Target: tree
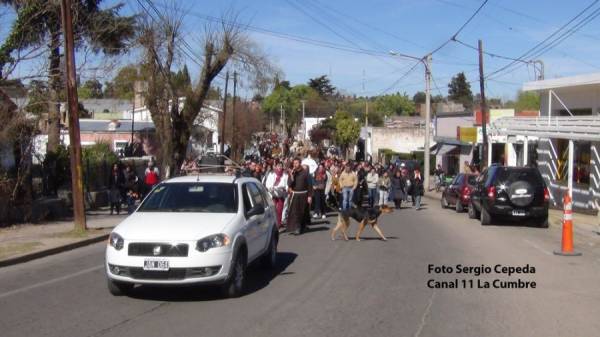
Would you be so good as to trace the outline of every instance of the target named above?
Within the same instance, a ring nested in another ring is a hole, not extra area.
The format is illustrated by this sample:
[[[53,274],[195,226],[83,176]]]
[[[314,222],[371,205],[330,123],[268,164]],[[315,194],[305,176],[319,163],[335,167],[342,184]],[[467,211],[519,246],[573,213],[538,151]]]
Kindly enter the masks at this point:
[[[125,99],[134,99],[134,85],[136,81],[140,80],[144,80],[144,76],[141,73],[136,65],[128,65],[121,68],[113,79],[110,85],[110,89],[113,91],[112,95],[106,97]],[[109,88],[109,85],[106,85],[107,89]]]
[[[337,89],[331,84],[330,80],[327,75],[323,75],[314,79],[309,79],[308,86],[312,88],[322,97],[330,97],[334,95]]]
[[[380,96],[376,98],[375,103],[375,111],[379,112],[386,116],[399,115],[411,115],[415,113],[415,106],[413,102],[406,93],[403,94],[397,93],[396,94]]]
[[[417,92],[413,95],[413,102],[416,104],[424,104],[426,101],[426,93],[421,91]]]
[[[47,112],[49,91],[47,83],[48,82],[36,80],[32,80],[30,83],[30,88],[28,92],[28,102],[25,107],[25,111],[33,114],[39,117],[44,113]]]
[[[469,82],[466,79],[464,72],[460,72],[452,78],[448,86],[448,99],[461,103],[466,108],[471,108],[473,105],[473,94],[472,94]]]
[[[172,175],[177,173],[186,155],[192,128],[196,123],[200,123],[207,117],[201,114],[203,106],[211,88],[211,83],[231,61],[236,69],[247,76],[255,89],[265,90],[274,70],[258,46],[252,42],[242,29],[243,25],[235,25],[236,17],[224,18],[220,24],[207,26],[204,36],[202,55],[197,57],[201,59],[200,79],[186,92],[183,106],[170,103],[177,100],[176,80],[172,71],[182,38],[183,14],[175,8],[162,14],[158,19],[147,16],[141,19],[138,40],[143,49],[142,68],[149,84],[146,96],[146,104],[155,125],[158,140],[161,144],[159,158],[163,174]]]
[[[336,125],[335,137],[337,144],[341,146],[344,151],[346,152],[349,146],[357,141],[360,135],[360,124],[356,121],[352,117],[349,113],[342,111],[337,112],[335,117]]]
[[[517,112],[526,110],[530,110],[539,111],[540,107],[540,97],[538,93],[532,92],[526,91],[528,92],[519,91],[517,96],[517,100],[514,107]]]
[[[97,99],[103,97],[102,84],[98,80],[94,79],[93,80],[89,80],[85,82],[83,86],[78,88],[78,95],[80,99],[88,99],[93,98]]]
[[[61,67],[61,45],[62,37],[61,10],[59,1],[36,0],[27,1],[9,0],[1,0],[2,4],[12,7],[16,11],[16,16],[9,32],[4,42],[0,47],[0,70],[5,69],[6,64],[13,64],[20,59],[16,56],[22,51],[32,48],[48,48],[48,75],[49,79],[48,114],[48,151],[52,152],[58,148],[60,140],[60,113],[59,109],[60,93],[64,87],[61,81],[64,71]],[[118,4],[106,9],[100,9],[100,1],[74,0],[72,4],[73,18],[73,29],[75,33],[75,47],[80,48],[87,44],[94,53],[102,53],[106,55],[118,55],[127,48],[127,41],[134,36],[134,17],[125,17],[119,16],[119,12],[123,5]]]
[[[177,96],[182,97],[180,96],[185,96],[186,92],[191,88],[191,81],[187,65],[184,65],[184,68],[173,75],[174,85]]]

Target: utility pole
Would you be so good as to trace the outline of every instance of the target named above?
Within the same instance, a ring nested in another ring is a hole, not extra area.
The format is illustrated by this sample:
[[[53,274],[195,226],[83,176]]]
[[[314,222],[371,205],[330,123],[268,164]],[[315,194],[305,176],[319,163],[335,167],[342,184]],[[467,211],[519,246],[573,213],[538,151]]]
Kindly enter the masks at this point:
[[[368,123],[369,107],[369,102],[367,97],[366,100],[366,108],[365,123],[365,127],[368,127]]]
[[[134,93],[133,100],[131,118],[131,140],[130,144],[131,150],[133,150],[134,136],[134,116],[135,110],[136,90],[136,85],[134,80],[133,89],[133,95]]]
[[[305,100],[301,100],[302,106],[302,116],[303,134],[303,140],[306,140],[306,128],[305,111]]]
[[[430,109],[431,89],[431,54],[426,55],[424,64],[426,69],[425,70],[426,94],[426,113],[425,130],[424,153],[424,173],[423,171],[425,191],[429,191],[430,185],[430,155],[431,113]]]
[[[483,65],[483,46],[481,38],[478,42],[479,64],[480,86],[480,92],[481,100],[480,105],[482,124],[482,138],[483,142],[481,160],[480,164],[482,169],[487,166],[488,145],[488,140],[487,136],[486,125],[487,106],[485,96],[485,87]]]
[[[225,134],[226,118],[227,97],[228,87],[229,73],[227,70],[226,74],[223,105],[222,112],[221,124],[220,141],[220,154],[223,155],[224,153]]]
[[[233,76],[233,91],[232,114],[232,150],[231,152],[234,159],[235,160],[237,160],[237,152],[238,150],[237,145],[238,147],[237,141],[238,135],[236,127],[236,111],[235,107],[236,103],[236,97],[237,77],[237,73],[238,72],[234,71]]]
[[[71,11],[71,0],[61,0],[61,9],[63,29],[65,44],[67,84],[67,93],[69,120],[70,158],[70,162],[72,186],[72,194],[74,218],[75,229],[84,231],[86,228],[86,220],[83,189],[80,134],[78,107],[78,99],[76,83],[76,73],[74,49],[74,41]]]
[[[282,125],[282,133],[285,134],[285,123],[284,116],[283,105],[284,104],[280,103],[280,122]]]

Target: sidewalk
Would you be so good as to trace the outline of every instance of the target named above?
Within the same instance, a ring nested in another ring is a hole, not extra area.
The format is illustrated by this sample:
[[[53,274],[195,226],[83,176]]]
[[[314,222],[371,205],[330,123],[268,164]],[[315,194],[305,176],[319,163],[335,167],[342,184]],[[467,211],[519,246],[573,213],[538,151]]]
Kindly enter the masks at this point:
[[[112,229],[128,215],[125,214],[111,216],[107,210],[100,210],[87,212],[87,232],[74,232],[74,225],[72,220],[56,221],[39,224],[22,224],[0,229],[0,267],[11,265],[58,253],[105,240]]]
[[[596,216],[578,213],[573,212],[573,218],[574,230],[579,233],[592,236],[597,235],[600,237],[600,218]],[[550,227],[562,228],[563,210],[551,209],[549,211],[549,223]],[[436,200],[441,200],[441,192],[430,191],[425,193],[425,197]]]

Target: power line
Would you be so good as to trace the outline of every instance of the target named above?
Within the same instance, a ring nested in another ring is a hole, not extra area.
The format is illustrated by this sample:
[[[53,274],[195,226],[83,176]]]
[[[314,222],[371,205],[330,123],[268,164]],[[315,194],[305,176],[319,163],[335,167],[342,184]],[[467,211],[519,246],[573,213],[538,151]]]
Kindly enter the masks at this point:
[[[528,50],[516,59],[522,61],[526,57],[534,53],[542,46],[547,42],[553,38],[567,27],[573,22],[583,15],[591,8],[600,1],[600,0],[594,0],[591,4],[586,7],[575,16],[566,23],[543,40]],[[513,60],[513,61],[489,74],[485,77],[487,78],[497,74],[515,65],[518,61]],[[554,42],[561,38],[562,36],[554,40],[550,45]],[[581,24],[585,19],[580,21]],[[513,69],[513,71],[517,69]]]
[[[428,54],[433,54],[437,52],[443,48],[452,41],[458,37],[458,36],[461,32],[475,17],[483,8],[487,3],[490,0],[484,0],[483,2],[477,9],[460,27],[451,37],[431,52]]]

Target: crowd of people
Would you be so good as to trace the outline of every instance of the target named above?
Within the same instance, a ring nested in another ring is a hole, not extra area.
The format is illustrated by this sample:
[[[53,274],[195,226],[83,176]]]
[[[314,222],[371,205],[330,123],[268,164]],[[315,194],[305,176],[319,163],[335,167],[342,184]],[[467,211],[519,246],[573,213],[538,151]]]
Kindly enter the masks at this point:
[[[331,156],[329,151],[312,150],[291,152],[289,156],[262,156],[258,158],[248,158],[237,173],[243,176],[253,177],[262,182],[271,195],[277,209],[277,221],[280,231],[285,231],[297,235],[305,231],[312,219],[325,219],[328,211],[344,211],[352,207],[379,208],[394,207],[401,210],[403,203],[410,202],[417,210],[421,209],[421,198],[424,193],[423,177],[418,167],[411,170],[403,164],[394,163],[385,165],[377,163],[359,162]]]

